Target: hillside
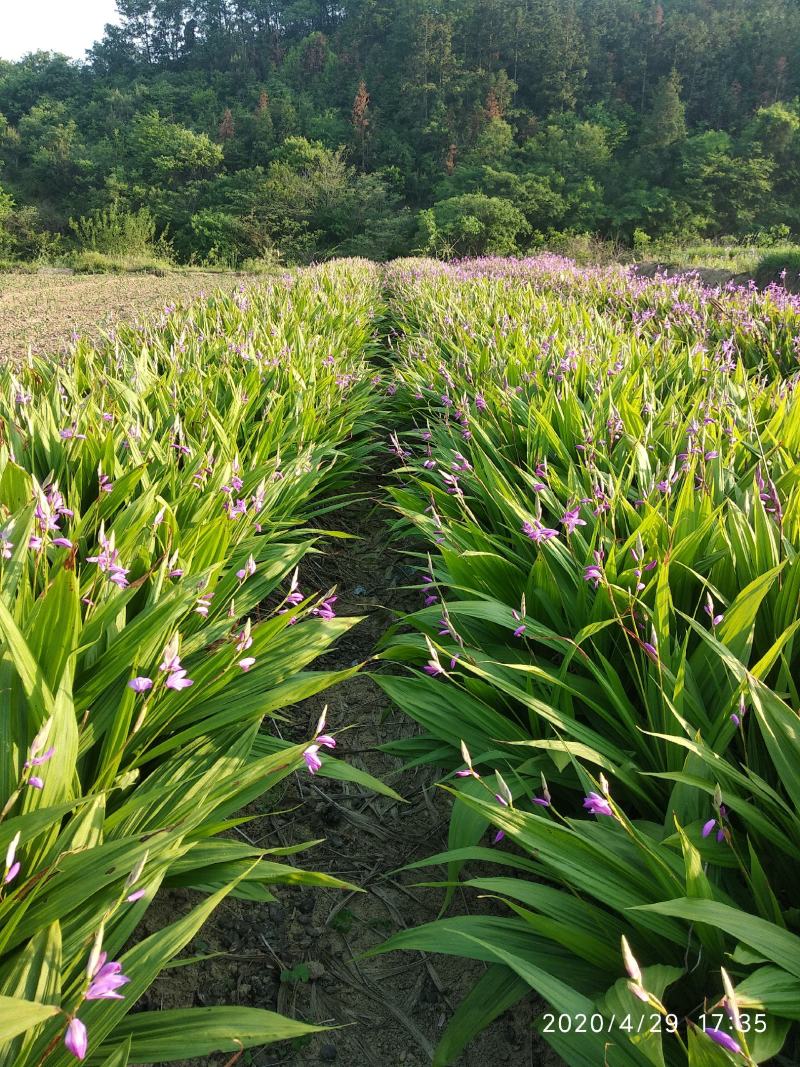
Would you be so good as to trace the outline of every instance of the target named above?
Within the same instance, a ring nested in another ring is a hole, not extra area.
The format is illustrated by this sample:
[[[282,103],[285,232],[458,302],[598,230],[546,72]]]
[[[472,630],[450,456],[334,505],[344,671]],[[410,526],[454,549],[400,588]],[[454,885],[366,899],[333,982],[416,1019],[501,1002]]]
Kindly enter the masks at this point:
[[[351,253],[382,259],[417,249],[441,255],[515,252],[557,243],[562,234],[593,233],[642,248],[651,240],[754,235],[763,243],[797,236],[800,204],[796,196],[800,150],[800,10],[792,0],[717,0],[449,0],[342,0],[119,0],[121,26],[109,27],[81,64],[43,52],[0,67],[0,259],[54,258],[74,251],[104,255],[131,253],[198,263],[238,265],[248,260],[302,262]]]

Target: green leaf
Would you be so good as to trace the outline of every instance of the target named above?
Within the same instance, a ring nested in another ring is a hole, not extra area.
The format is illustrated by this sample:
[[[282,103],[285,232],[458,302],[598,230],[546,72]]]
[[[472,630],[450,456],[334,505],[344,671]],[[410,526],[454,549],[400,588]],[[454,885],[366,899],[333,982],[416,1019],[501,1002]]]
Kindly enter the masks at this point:
[[[530,985],[509,967],[499,964],[492,964],[458,1005],[437,1045],[433,1061],[433,1067],[446,1067],[454,1063],[475,1035],[484,1029],[496,1018],[515,1004],[530,992]]]
[[[800,979],[775,966],[766,966],[758,969],[737,984],[735,989],[737,1002],[742,1011],[763,1012],[800,1022]]]
[[[189,1059],[227,1052],[234,1053],[245,1049],[313,1034],[330,1028],[302,1023],[263,1009],[242,1007],[211,1007],[207,1008],[181,1009],[139,1013],[122,1021],[115,1029],[115,1039],[131,1039],[130,1060],[138,1065]]]
[[[682,898],[648,905],[640,905],[632,910],[653,912],[664,915],[678,917],[690,922],[707,923],[720,929],[741,941],[796,977],[800,977],[800,938],[784,929],[756,916],[744,912],[734,907],[711,900]]]
[[[59,1008],[51,1004],[42,1004],[19,998],[4,996],[0,995],[0,1042],[5,1042],[41,1024],[59,1013]]]
[[[118,1048],[107,1056],[97,1067],[127,1067],[130,1058],[131,1044],[130,1037],[122,1042]],[[90,1056],[90,1063],[94,1063],[94,1057]]]

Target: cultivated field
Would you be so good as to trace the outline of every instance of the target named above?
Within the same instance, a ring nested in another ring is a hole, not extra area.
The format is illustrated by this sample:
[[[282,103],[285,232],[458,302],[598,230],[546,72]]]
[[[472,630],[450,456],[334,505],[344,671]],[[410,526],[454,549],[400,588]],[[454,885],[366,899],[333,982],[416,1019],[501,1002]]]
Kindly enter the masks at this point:
[[[0,635],[7,714],[0,721],[0,1061],[26,1067],[132,1063],[420,1065],[567,1064],[571,1067],[694,1067],[799,1062],[800,931],[793,891],[800,873],[800,751],[797,631],[800,627],[800,410],[797,399],[800,299],[779,287],[706,287],[696,278],[649,278],[547,256],[526,260],[335,262],[179,306],[161,290],[148,321],[70,342],[62,360],[44,354],[0,372]]]
[[[0,360],[19,357],[27,354],[29,347],[36,352],[60,353],[69,343],[74,333],[96,338],[116,324],[160,311],[167,304],[188,300],[219,289],[230,292],[249,279],[245,276],[231,274],[174,272],[163,275],[79,275],[52,270],[35,274],[0,273]]]

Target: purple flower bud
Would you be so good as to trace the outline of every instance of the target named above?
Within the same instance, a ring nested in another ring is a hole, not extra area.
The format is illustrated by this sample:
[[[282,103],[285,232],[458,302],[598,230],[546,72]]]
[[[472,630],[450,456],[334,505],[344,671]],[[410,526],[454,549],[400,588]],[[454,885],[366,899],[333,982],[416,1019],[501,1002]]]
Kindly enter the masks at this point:
[[[88,1035],[85,1025],[77,1018],[73,1018],[70,1022],[66,1030],[64,1038],[64,1044],[68,1051],[79,1060],[83,1060],[87,1054],[88,1046]]]
[[[15,879],[20,869],[20,861],[15,861],[5,874],[2,884],[6,885]]]
[[[703,826],[701,833],[703,838],[706,838],[710,835],[716,824],[716,819],[712,818],[706,822]]]
[[[40,790],[42,789],[44,784],[43,779],[37,776],[30,776],[27,781],[28,786],[35,789]]]
[[[714,1028],[710,1028],[703,1031],[712,1041],[734,1054],[741,1054],[741,1047],[735,1039],[725,1031]]]
[[[21,865],[15,860],[17,847],[22,833],[18,831],[17,833],[8,845],[5,860],[5,872],[2,884],[9,884],[17,875]]]
[[[144,896],[146,891],[144,889],[140,889],[135,891],[127,896],[126,899],[127,902],[134,902],[140,899]]]

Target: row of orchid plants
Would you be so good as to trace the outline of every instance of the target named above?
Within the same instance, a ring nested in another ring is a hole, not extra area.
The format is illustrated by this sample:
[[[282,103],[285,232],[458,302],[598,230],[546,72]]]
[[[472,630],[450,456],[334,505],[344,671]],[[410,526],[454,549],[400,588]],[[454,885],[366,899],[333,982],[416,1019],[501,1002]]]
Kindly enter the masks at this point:
[[[62,1067],[77,1060],[111,1067],[196,1058],[305,1034],[315,1028],[254,1007],[128,1013],[137,1000],[190,941],[226,894],[269,902],[273,886],[286,882],[341,886],[346,883],[287,863],[285,857],[306,847],[256,849],[234,834],[239,812],[298,771],[354,778],[371,789],[386,787],[329,755],[336,743],[324,722],[297,725],[307,740],[293,745],[268,732],[279,713],[349,673],[305,669],[357,620],[336,617],[334,591],[304,589],[301,568],[325,512],[341,504],[373,447],[378,382],[369,361],[380,281],[373,266],[357,261],[297,273],[255,289],[166,309],[151,324],[123,327],[99,343],[77,338],[63,361],[35,358],[0,369],[0,935],[0,1062],[18,1067]],[[177,886],[201,891],[182,917],[147,937],[137,931],[156,893]]]
[[[456,1012],[437,1049],[435,1064],[454,1063],[471,1037],[532,989],[548,1003],[537,1028],[570,1067],[665,1067],[796,1062],[800,1047],[800,917],[792,893],[800,875],[800,647],[796,641],[800,620],[800,404],[796,390],[800,335],[800,300],[778,287],[707,289],[695,278],[647,280],[620,269],[590,270],[549,256],[536,261],[404,262],[388,268],[387,293],[394,359],[392,452],[397,466],[392,496],[398,528],[420,536],[420,609],[386,635],[381,656],[407,668],[374,677],[420,728],[419,735],[388,747],[410,764],[444,766],[453,800],[448,850],[416,866],[444,870],[436,883],[449,903],[459,886],[495,899],[496,913],[449,917],[396,935],[382,948],[439,951],[484,961],[486,971]]]

